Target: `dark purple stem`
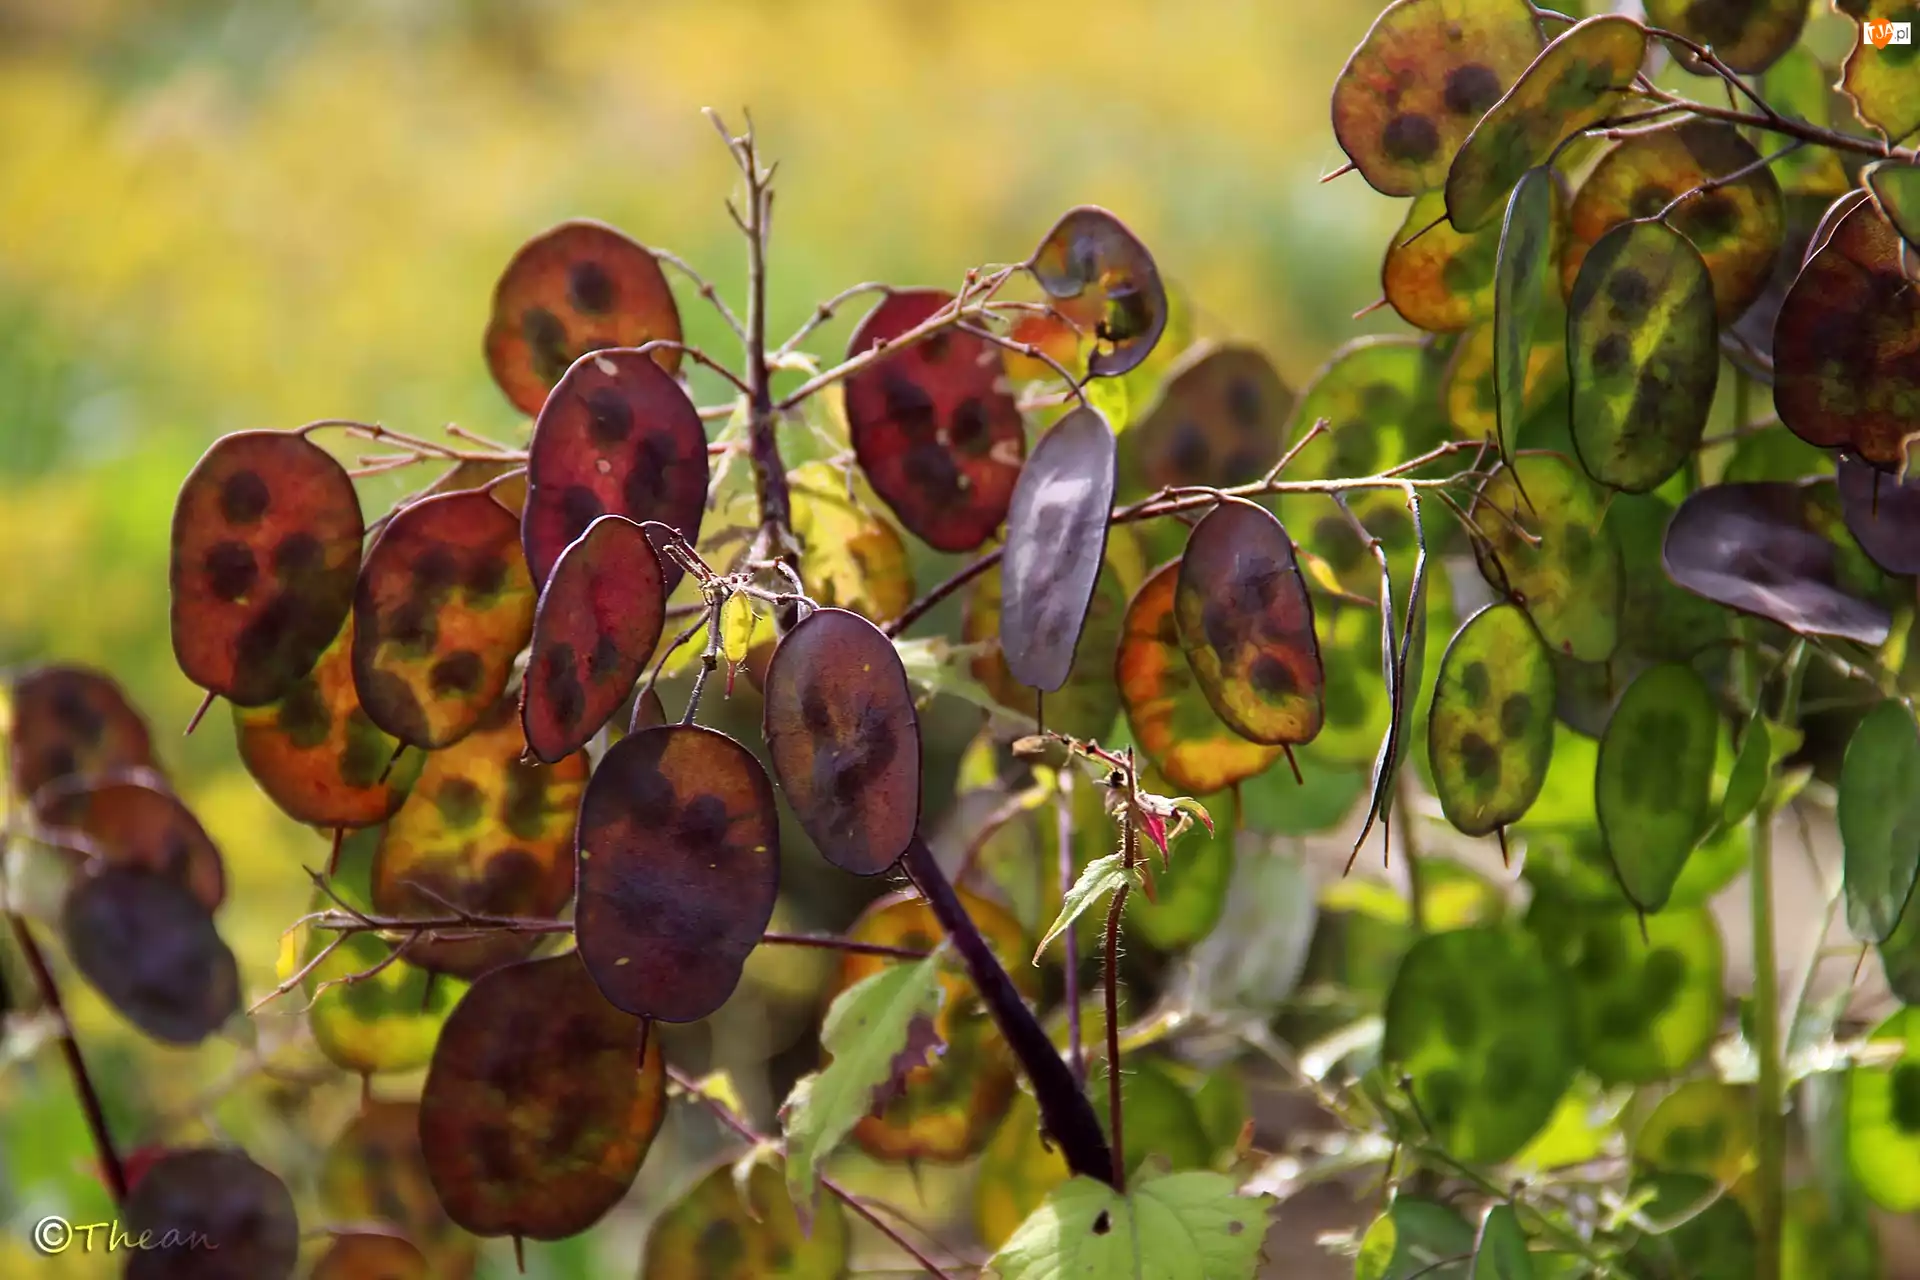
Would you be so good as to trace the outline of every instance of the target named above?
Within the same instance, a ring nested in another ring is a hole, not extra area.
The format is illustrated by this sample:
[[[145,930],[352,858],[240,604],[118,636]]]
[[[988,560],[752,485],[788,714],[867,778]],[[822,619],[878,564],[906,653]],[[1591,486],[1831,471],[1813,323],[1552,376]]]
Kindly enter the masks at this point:
[[[1089,1100],[990,948],[923,839],[916,835],[903,857],[903,865],[952,942],[997,1027],[1022,1066],[1033,1089],[1045,1132],[1060,1149],[1072,1173],[1114,1185],[1114,1165],[1110,1148]]]

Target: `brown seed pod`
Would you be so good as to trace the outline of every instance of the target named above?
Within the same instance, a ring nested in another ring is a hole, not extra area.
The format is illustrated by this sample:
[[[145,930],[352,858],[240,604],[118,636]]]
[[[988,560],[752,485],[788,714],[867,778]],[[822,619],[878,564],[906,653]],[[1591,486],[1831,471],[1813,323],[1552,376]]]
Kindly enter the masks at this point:
[[[764,731],[774,772],[806,832],[829,862],[856,875],[878,875],[896,862],[916,833],[920,811],[921,741],[912,692],[899,657],[883,633],[858,614],[836,609],[817,609],[780,640],[766,673]]]
[[[360,565],[364,527],[358,495],[340,462],[297,432],[249,431],[224,436],[213,444],[184,482],[174,511],[170,555],[171,625],[174,652],[182,671],[197,684],[242,706],[273,701],[311,668],[347,618]]]
[[[399,510],[375,540],[360,578],[354,606],[352,652],[353,680],[363,708],[374,724],[401,741],[430,750],[454,744],[471,731],[507,688],[515,658],[531,634],[536,602],[512,514],[482,491],[465,491],[428,498]]]
[[[581,804],[578,834],[579,884],[575,915],[578,950],[594,980],[612,1003],[634,1015],[678,1023],[702,1020],[723,1005],[739,982],[743,966],[771,918],[779,883],[779,830],[773,785],[758,760],[734,739],[700,726],[676,724],[642,730],[612,745],[593,775]]]
[[[497,284],[485,342],[486,359],[496,381],[512,404],[531,415],[539,413],[548,393],[577,358],[595,349],[637,347],[652,339],[677,343],[682,335],[677,305],[654,253],[613,228],[594,221],[576,220],[560,224],[532,238],[517,251]],[[653,360],[669,375],[677,372],[683,355],[676,345],[650,352]]]
[[[1024,428],[1016,401],[1004,387],[1001,351],[981,338],[950,328],[890,354],[846,379],[845,402],[851,443],[862,470],[874,489],[907,530],[939,551],[956,552],[978,549],[1004,520],[1025,451]],[[890,292],[862,322],[848,345],[848,357],[855,357],[916,328],[954,300],[941,290],[915,289]]]
[[[437,1046],[420,1102],[420,1140],[429,1176],[452,1221],[477,1235],[559,1240],[588,1229],[627,1194],[666,1111],[665,1074],[660,1050],[642,1021],[610,1005],[595,985],[576,951],[496,968],[476,982],[449,1019]]]

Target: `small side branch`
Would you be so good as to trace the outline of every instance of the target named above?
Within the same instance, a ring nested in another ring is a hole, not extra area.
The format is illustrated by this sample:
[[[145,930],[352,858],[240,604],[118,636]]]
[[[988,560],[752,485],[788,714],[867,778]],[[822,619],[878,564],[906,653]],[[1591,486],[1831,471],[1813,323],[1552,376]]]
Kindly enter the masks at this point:
[[[678,270],[694,284],[700,296],[713,306],[735,336],[743,340],[746,336],[746,330],[739,319],[719,296],[715,287],[682,258],[668,251],[655,248],[651,250],[657,258]]]
[[[938,1280],[955,1280],[951,1275],[855,1195],[831,1177],[821,1174],[820,1183],[827,1191],[871,1225]],[[698,1084],[671,1065],[667,1070],[668,1078],[688,1096],[699,1101],[728,1128],[744,1140],[757,1147],[770,1142],[727,1105],[699,1088]]]

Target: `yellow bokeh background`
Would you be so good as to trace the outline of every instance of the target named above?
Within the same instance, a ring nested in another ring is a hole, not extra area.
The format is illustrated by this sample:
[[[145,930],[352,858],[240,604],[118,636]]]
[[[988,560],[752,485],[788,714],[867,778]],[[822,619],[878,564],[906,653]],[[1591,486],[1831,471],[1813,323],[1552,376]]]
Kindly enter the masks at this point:
[[[805,320],[817,300],[859,280],[954,286],[969,265],[1021,259],[1069,205],[1101,203],[1129,222],[1192,304],[1200,333],[1260,342],[1295,387],[1342,341],[1398,322],[1349,316],[1378,297],[1378,254],[1405,210],[1351,178],[1317,181],[1341,162],[1326,115],[1332,80],[1379,7],[1368,0],[1102,0],[688,0],[682,3],[513,0],[5,0],[0,15],[0,667],[63,659],[109,667],[153,721],[160,756],[227,856],[231,888],[219,920],[254,997],[273,986],[280,930],[304,910],[325,841],[279,816],[241,771],[223,713],[183,740],[198,693],[176,670],[167,638],[166,537],[174,493],[195,458],[222,432],[345,416],[429,434],[450,421],[500,439],[523,440],[527,425],[490,382],[479,349],[492,282],[520,241],[565,216],[593,216],[688,258],[742,308],[744,250],[722,206],[735,177],[702,106],[738,123],[750,105],[764,152],[779,163],[769,304],[776,336]],[[307,1196],[317,1147],[353,1107],[353,1087],[255,1075],[223,1091],[246,1051],[223,1043],[181,1053],[140,1041],[55,958],[123,1146],[157,1135],[205,1137],[207,1115]],[[37,1258],[25,1232],[41,1214],[109,1215],[87,1173],[91,1150],[56,1053],[0,1059],[0,1275],[117,1275],[102,1257]],[[529,1249],[528,1275],[632,1274],[635,1230],[621,1217],[573,1246]],[[690,340],[733,356],[727,333],[689,290],[679,289]],[[256,1023],[267,1052],[297,1025],[298,997]],[[858,309],[819,334],[827,356],[844,344]],[[507,1275],[512,1255],[491,1249],[487,1265]]]

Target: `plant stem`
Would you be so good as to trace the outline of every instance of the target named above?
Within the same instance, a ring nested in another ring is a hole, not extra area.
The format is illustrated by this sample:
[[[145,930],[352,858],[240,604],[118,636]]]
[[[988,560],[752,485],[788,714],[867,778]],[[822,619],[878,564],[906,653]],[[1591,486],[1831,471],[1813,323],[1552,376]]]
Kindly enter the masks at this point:
[[[1454,440],[1381,473],[1368,477],[1305,481],[1280,481],[1278,465],[1260,480],[1224,488],[1190,486],[1165,490],[1110,512],[1109,525],[1148,520],[1213,506],[1222,500],[1284,493],[1333,495],[1376,489],[1411,490],[1439,490],[1472,478],[1476,473],[1470,470],[1443,477],[1410,479],[1405,474],[1452,454],[1482,448],[1482,441]],[[1000,562],[1005,549],[997,547],[980,555],[915,601],[882,629],[889,638],[897,638],[940,602]]]
[[[774,559],[790,551],[791,502],[785,467],[777,444],[767,345],[767,250],[772,193],[770,187],[771,171],[760,168],[751,120],[744,136],[729,141],[747,181],[747,211],[741,225],[748,245],[749,287],[746,322],[747,389],[750,403],[749,452],[761,522],[755,558]]]
[[[953,1280],[952,1276],[857,1197],[831,1177],[821,1174],[820,1183],[828,1191],[916,1261],[929,1274],[941,1280]],[[706,1106],[716,1117],[741,1138],[757,1147],[770,1141],[723,1103],[700,1090],[697,1083],[673,1067],[667,1067],[667,1074],[673,1083]]]
[[[1655,100],[1679,107],[1694,115],[1779,134],[1833,150],[1844,151],[1877,159],[1890,159],[1904,163],[1913,163],[1920,158],[1920,152],[1907,148],[1891,147],[1877,140],[1854,136],[1780,115],[1770,116],[1700,102],[1657,89],[1651,96]]]
[[[1757,1235],[1756,1280],[1781,1280],[1782,1215],[1784,1198],[1784,1088],[1782,1074],[1772,888],[1772,810],[1764,805],[1752,818],[1750,885],[1752,960],[1755,972],[1752,1011],[1758,1070],[1755,1100],[1757,1135],[1759,1211],[1755,1223]]]
[[[1046,1133],[1059,1147],[1072,1173],[1113,1184],[1113,1159],[1093,1109],[1074,1076],[996,958],[923,839],[916,835],[903,857],[903,865],[955,947],[999,1031],[1022,1066],[1033,1089]]]
[[[54,977],[24,920],[18,914],[8,913],[13,933],[29,967],[43,1003],[58,1022],[60,1047],[101,1163],[102,1173],[116,1206],[124,1204],[129,1190],[124,1166],[112,1140],[103,1109],[77,1042]]]
[[[1126,1183],[1118,1012],[1118,946],[1121,921],[1130,886],[1123,882],[1115,892],[1109,909],[1105,933],[1105,971],[1103,985],[1110,1140],[1112,1152],[1112,1181],[1116,1190],[1124,1192]],[[1137,830],[1129,813],[1122,821],[1124,866],[1131,872],[1137,851]]]
[[[1121,1079],[1117,990],[1118,941],[1121,920],[1130,885],[1122,884],[1115,892],[1109,909],[1105,934],[1105,954],[1104,1001],[1109,1122],[1111,1138],[1112,1180],[1115,1189],[1124,1192],[1125,1180],[1122,1083]]]
[[[1087,1076],[1083,1048],[1078,967],[1079,963],[1076,930],[1070,928],[1064,931],[1064,996],[1069,1020],[1069,1064],[1077,1081],[1084,1088]],[[1072,839],[1072,773],[1064,768],[1060,773],[1057,800],[1057,853],[1058,881],[1063,900],[1073,885],[1075,860]]]
[[[1402,841],[1402,851],[1408,879],[1411,922],[1416,935],[1424,935],[1428,930],[1422,857],[1416,836],[1416,824],[1413,817],[1414,790],[1403,772],[1397,781],[1396,801],[1400,811],[1399,827]]]

